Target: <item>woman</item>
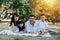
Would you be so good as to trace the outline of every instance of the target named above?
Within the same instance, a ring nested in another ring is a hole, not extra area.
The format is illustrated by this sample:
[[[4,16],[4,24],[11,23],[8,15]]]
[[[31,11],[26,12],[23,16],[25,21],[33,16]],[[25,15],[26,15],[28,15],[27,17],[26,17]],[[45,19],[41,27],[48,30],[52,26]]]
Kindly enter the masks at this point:
[[[16,35],[14,34],[19,32],[19,30],[18,26],[17,21],[19,21],[19,16],[17,14],[13,14],[11,20],[9,30],[4,30],[0,32],[0,34],[4,34],[11,35],[11,34],[14,35]]]
[[[19,31],[17,25],[17,21],[19,21],[19,15],[15,14],[14,14],[11,19],[10,26],[10,28],[9,29],[13,32],[18,32]]]

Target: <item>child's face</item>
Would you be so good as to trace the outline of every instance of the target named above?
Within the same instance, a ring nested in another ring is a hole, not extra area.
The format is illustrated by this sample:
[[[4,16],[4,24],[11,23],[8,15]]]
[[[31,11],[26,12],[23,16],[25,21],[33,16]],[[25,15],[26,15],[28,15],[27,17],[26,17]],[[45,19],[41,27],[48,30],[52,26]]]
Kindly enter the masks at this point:
[[[22,23],[18,25],[21,27],[23,27],[23,23]]]

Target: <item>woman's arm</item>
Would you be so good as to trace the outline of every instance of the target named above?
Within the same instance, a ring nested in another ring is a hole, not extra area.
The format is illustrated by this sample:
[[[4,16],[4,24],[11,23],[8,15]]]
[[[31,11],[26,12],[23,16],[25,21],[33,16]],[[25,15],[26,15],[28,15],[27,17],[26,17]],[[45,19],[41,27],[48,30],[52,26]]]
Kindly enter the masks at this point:
[[[12,32],[15,32],[14,23],[12,23]]]

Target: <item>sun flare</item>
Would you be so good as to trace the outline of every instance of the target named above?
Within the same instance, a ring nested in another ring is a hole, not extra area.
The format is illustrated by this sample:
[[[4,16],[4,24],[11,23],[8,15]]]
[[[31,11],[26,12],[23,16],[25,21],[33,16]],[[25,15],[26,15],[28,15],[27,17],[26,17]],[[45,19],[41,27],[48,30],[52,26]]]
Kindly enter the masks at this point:
[[[44,0],[45,2],[45,4],[46,2],[48,6],[53,7],[55,5],[56,1],[57,0]]]

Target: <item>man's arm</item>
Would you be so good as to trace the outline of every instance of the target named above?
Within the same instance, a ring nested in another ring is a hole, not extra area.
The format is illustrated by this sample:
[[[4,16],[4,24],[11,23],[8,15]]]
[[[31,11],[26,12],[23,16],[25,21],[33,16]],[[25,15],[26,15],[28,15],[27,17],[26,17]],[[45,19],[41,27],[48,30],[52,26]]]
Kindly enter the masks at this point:
[[[30,27],[27,22],[26,24],[25,22],[25,28],[28,34],[29,32],[30,34],[31,30]]]

